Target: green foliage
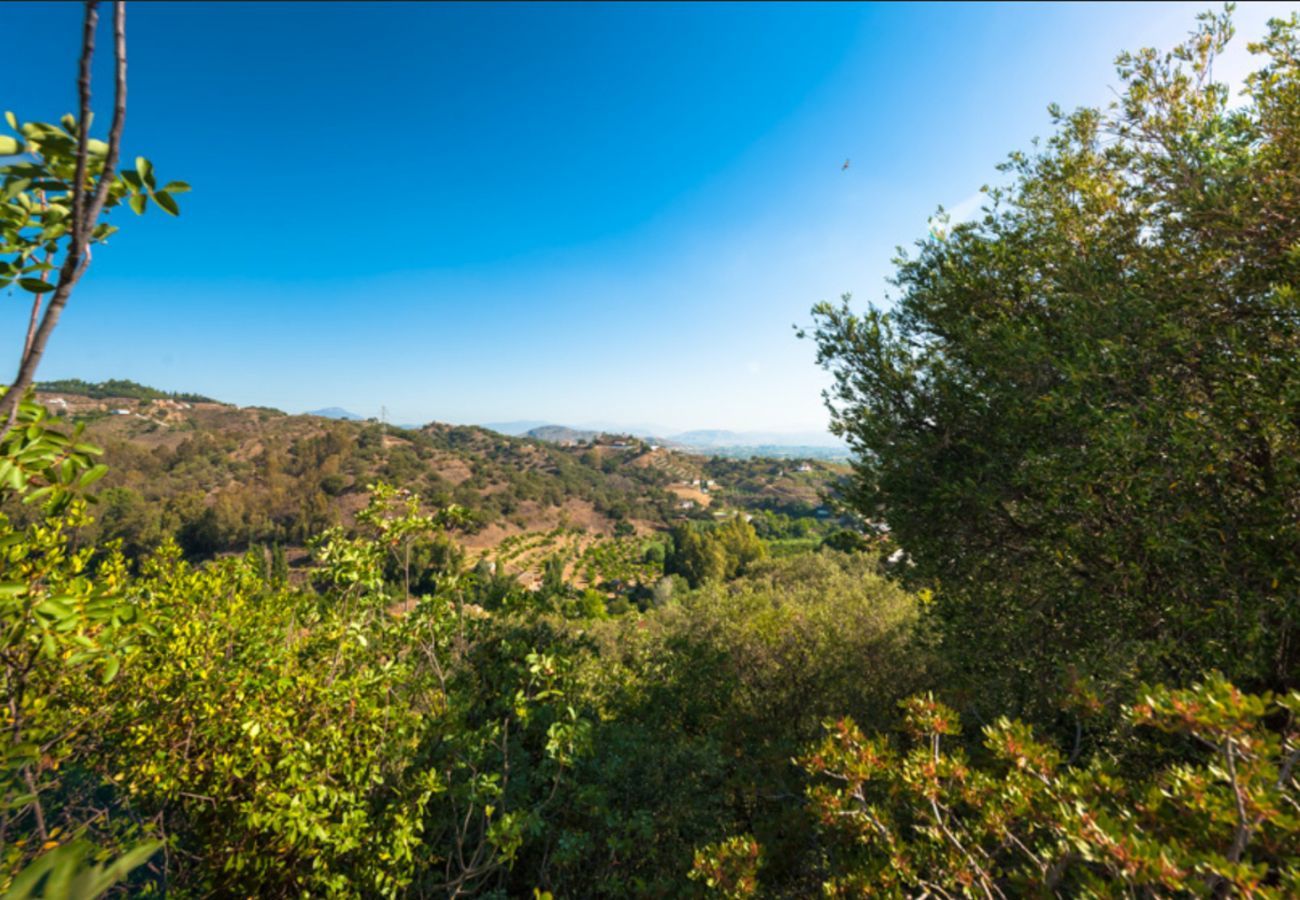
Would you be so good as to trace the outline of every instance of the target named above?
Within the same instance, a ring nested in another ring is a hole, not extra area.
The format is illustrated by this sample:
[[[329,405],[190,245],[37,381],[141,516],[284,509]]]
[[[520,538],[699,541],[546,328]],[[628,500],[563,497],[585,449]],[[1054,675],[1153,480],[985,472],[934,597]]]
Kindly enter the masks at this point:
[[[1118,59],[1124,90],[1114,109],[1056,113],[1057,133],[1032,154],[1011,154],[1009,188],[991,190],[984,216],[898,260],[894,310],[856,314],[846,304],[815,309],[820,360],[836,377],[827,402],[856,455],[851,501],[864,518],[887,527],[908,560],[900,573],[937,591],[934,609],[948,643],[949,681],[969,688],[965,701],[988,715],[1006,708],[1051,721],[1061,689],[1075,675],[1098,677],[1111,698],[1122,696],[1144,678],[1184,682],[1210,666],[1254,687],[1291,688],[1300,669],[1300,532],[1291,525],[1300,513],[1300,316],[1295,222],[1300,213],[1300,61],[1297,20],[1273,22],[1242,104],[1230,107],[1226,89],[1211,78],[1212,63],[1232,32],[1225,17],[1203,16],[1199,30],[1171,54],[1144,51]]]
[[[1300,845],[1296,841],[1296,762],[1300,757],[1300,692],[1281,698],[1244,694],[1217,675],[1187,690],[1146,689],[1142,700],[1125,711],[1131,724],[1195,741],[1186,757],[1142,779],[1100,762],[1078,768],[1066,764],[1058,751],[1037,739],[1027,725],[1002,718],[987,726],[978,759],[944,745],[959,730],[956,714],[926,695],[904,703],[910,747],[901,749],[884,737],[869,738],[848,718],[828,725],[828,737],[799,761],[815,780],[808,793],[832,851],[824,889],[828,896],[936,894],[999,897],[1041,893],[1069,896],[1225,896],[1288,897],[1300,890]],[[1282,719],[1279,731],[1264,725],[1271,715]]]
[[[93,900],[103,895],[144,863],[162,847],[158,842],[146,842],[106,863],[85,864],[95,851],[93,847],[84,841],[71,841],[45,853],[36,859],[14,878],[5,894],[7,900],[27,900],[32,897],[63,898],[67,900]]]
[[[676,582],[673,575],[666,575],[655,583],[652,593],[652,605],[656,608],[663,607],[673,600],[674,596],[682,593],[682,589],[677,586],[680,581],[683,587],[687,586],[681,576],[676,576]]]
[[[86,502],[77,494],[103,471],[90,461],[99,451],[47,426],[44,409],[21,403],[18,428],[9,431],[0,447],[0,469],[7,473],[2,490],[9,497],[44,501],[44,517],[21,527],[0,512],[0,694],[6,701],[0,715],[4,738],[0,746],[0,885],[13,878],[12,891],[31,892],[43,881],[47,893],[57,888],[93,897],[96,886],[107,886],[138,864],[135,851],[107,870],[81,866],[90,848],[78,839],[85,826],[76,804],[62,803],[42,795],[57,790],[63,766],[75,761],[107,714],[93,702],[151,631],[122,589],[124,572],[120,555],[111,553],[95,572],[89,568],[94,547],[77,548],[71,537],[87,521]]]
[[[593,619],[605,618],[607,614],[604,596],[598,590],[587,588],[580,593],[577,600],[575,615],[582,618]]]
[[[586,547],[575,564],[575,571],[581,574],[589,584],[596,585],[613,590],[625,590],[631,587],[653,583],[663,574],[662,544],[628,537],[596,540]]]
[[[0,255],[12,258],[0,261],[0,288],[16,283],[24,290],[38,295],[54,290],[48,274],[55,268],[50,259],[59,251],[59,242],[70,234],[76,184],[77,154],[81,125],[72,115],[64,116],[60,123],[20,122],[10,112],[5,118],[16,137],[0,135],[0,156],[11,156],[17,159],[0,165]],[[141,215],[151,200],[173,216],[180,213],[173,196],[190,190],[185,182],[171,182],[159,188],[148,160],[137,158],[135,169],[110,175],[103,209],[111,210],[126,200],[134,212]],[[84,190],[92,186],[102,173],[108,148],[104,142],[89,138]],[[118,230],[115,226],[100,222],[91,233],[91,243],[101,243]]]
[[[1126,88],[1115,109],[1056,116],[1061,131],[1038,152],[1011,156],[1012,186],[992,192],[983,217],[899,260],[896,308],[856,316],[847,305],[816,309],[820,359],[837,378],[828,398],[837,429],[857,452],[850,503],[902,550],[893,569],[915,585],[935,635],[936,684],[985,722],[982,745],[962,744],[957,714],[927,693],[905,702],[905,743],[843,717],[799,761],[812,779],[807,796],[818,821],[817,881],[828,896],[1293,896],[1300,887],[1297,804],[1296,551],[1298,337],[1295,298],[1300,99],[1300,20],[1276,21],[1259,47],[1265,66],[1248,81],[1247,104],[1233,109],[1209,70],[1231,31],[1225,17],[1204,16],[1197,34],[1169,55],[1146,51],[1118,60]],[[754,893],[740,866],[768,848],[728,856],[726,843],[705,845],[694,872],[722,891]],[[1184,690],[1136,686],[1145,678],[1188,680],[1213,664],[1262,693],[1245,693],[1217,673]],[[1074,733],[1068,756],[1005,711],[1027,713],[1054,732]],[[763,870],[763,887],[782,895],[789,881]],[[1134,689],[1141,701],[1125,708],[1114,701]]]
[[[679,574],[685,577],[692,586],[698,586],[706,582],[730,579],[744,573],[751,564],[767,556],[767,549],[750,524],[738,515],[720,525],[709,528],[692,525],[679,525],[671,531],[672,549],[665,555],[664,570],[668,574]]]
[[[288,570],[287,559],[283,547],[277,542],[271,549],[269,579],[271,586],[284,586],[288,580]]]
[[[542,593],[559,593],[565,588],[564,573],[564,559],[558,555],[549,556],[544,566],[542,586]]]
[[[141,557],[158,545],[166,537],[159,517],[152,513],[142,495],[131,488],[119,487],[108,487],[99,494],[98,518],[105,521],[99,532],[99,540],[103,542],[117,541],[124,555],[132,559]]]
[[[91,458],[103,453],[98,447],[79,441],[85,428],[78,426],[71,435],[49,427],[50,417],[46,408],[30,402],[19,402],[15,426],[0,438],[0,489],[8,497],[18,497],[25,505],[41,501],[49,512],[60,512],[79,491],[92,485],[107,473],[107,466],[91,464]]]
[[[762,861],[761,846],[750,835],[732,837],[718,843],[709,845],[696,852],[690,876],[727,900],[736,900],[754,895],[758,887],[757,873]]]
[[[553,833],[530,853],[546,855],[549,881],[558,896],[683,896],[696,848],[741,831],[751,831],[764,846],[767,872],[798,896],[805,886],[811,824],[799,801],[800,776],[789,760],[818,735],[823,719],[846,709],[868,721],[888,716],[894,702],[918,686],[926,667],[925,654],[909,642],[915,607],[910,597],[876,573],[870,557],[819,554],[760,563],[737,581],[677,593],[672,602],[650,611],[580,626],[595,650],[577,657],[575,700],[592,711],[591,753],[575,767],[576,791],[556,814]]]
[[[674,528],[671,534],[672,548],[665,558],[665,573],[670,574],[680,574],[693,586],[724,579],[727,567],[727,559],[721,542],[712,539],[704,529],[687,525],[682,525]]]
[[[507,868],[584,746],[585,725],[565,702],[567,664],[561,654],[530,649],[528,630],[471,613],[453,582],[398,615],[388,609],[395,597],[384,563],[417,536],[438,530],[441,518],[418,513],[418,499],[380,485],[361,521],[373,538],[328,532],[316,543],[318,593],[268,583],[256,553],[192,568],[172,543],[146,559],[134,578],[115,556],[89,573],[90,548],[69,552],[70,535],[84,519],[81,500],[73,500],[62,515],[6,540],[6,572],[15,579],[3,605],[6,644],[0,651],[5,694],[13,699],[6,725],[4,817],[0,853],[9,874],[32,881],[68,868],[42,855],[19,875],[28,848],[57,850],[60,834],[78,835],[93,823],[74,820],[92,795],[108,796],[117,822],[148,821],[169,847],[164,881],[170,893],[250,892],[354,895],[359,885],[376,895],[475,891]],[[110,846],[132,832],[94,826]],[[38,834],[40,841],[3,842],[14,833]]]

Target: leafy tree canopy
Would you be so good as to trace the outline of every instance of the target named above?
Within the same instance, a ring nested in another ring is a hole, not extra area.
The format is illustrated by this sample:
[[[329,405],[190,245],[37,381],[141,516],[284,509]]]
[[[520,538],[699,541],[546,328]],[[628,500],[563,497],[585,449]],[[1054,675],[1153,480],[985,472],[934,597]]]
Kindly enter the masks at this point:
[[[895,304],[857,314],[845,303],[815,308],[818,358],[836,377],[827,397],[835,425],[857,454],[852,502],[865,517],[887,528],[907,556],[907,577],[932,588],[954,680],[972,688],[964,703],[1049,717],[1060,688],[1078,678],[1099,677],[1123,697],[1144,676],[1182,682],[1211,666],[1257,688],[1289,689],[1300,671],[1300,415],[1300,29],[1295,18],[1272,21],[1267,37],[1250,48],[1261,60],[1239,101],[1212,78],[1213,62],[1233,33],[1227,14],[1203,16],[1191,39],[1168,54],[1146,50],[1117,59],[1125,90],[1109,109],[1052,110],[1057,132],[1043,144],[1006,161],[1009,186],[989,190],[982,217],[897,259]]]

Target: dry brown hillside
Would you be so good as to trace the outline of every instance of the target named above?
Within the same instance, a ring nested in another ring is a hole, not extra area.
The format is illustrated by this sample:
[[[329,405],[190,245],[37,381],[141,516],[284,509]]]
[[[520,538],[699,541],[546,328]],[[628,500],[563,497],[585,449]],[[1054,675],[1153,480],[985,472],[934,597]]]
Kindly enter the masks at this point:
[[[532,439],[509,437],[482,428],[434,423],[409,431],[371,421],[348,421],[282,413],[272,409],[170,399],[93,398],[60,392],[41,392],[37,398],[55,412],[86,425],[86,438],[104,448],[109,469],[96,515],[105,537],[121,537],[129,550],[146,548],[172,534],[188,552],[199,555],[235,551],[257,542],[296,546],[328,524],[350,525],[367,500],[366,486],[381,479],[418,492],[432,507],[456,503],[468,510],[469,524],[458,538],[471,558],[490,556],[507,542],[527,543],[530,535],[562,530],[580,536],[569,549],[576,560],[593,540],[645,537],[687,517],[709,519],[728,510],[794,510],[810,516],[819,492],[840,474],[824,464],[812,475],[769,477],[767,461],[714,460],[662,448],[633,447],[617,450],[552,444]],[[535,553],[517,560],[522,575],[535,568],[542,557]]]

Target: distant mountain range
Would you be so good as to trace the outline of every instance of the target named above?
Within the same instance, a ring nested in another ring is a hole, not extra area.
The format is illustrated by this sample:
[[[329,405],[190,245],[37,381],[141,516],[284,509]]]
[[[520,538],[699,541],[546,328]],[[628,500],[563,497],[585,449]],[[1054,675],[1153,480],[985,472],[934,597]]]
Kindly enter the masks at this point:
[[[502,434],[531,438],[556,443],[588,441],[602,434],[628,434],[665,446],[722,456],[749,457],[757,455],[792,458],[809,457],[827,459],[846,459],[850,456],[846,445],[830,433],[815,431],[793,432],[740,432],[716,429],[708,429],[669,434],[639,428],[592,426],[583,428],[545,423],[533,420],[501,423],[488,423],[481,426]]]
[[[303,414],[333,419],[337,419],[355,421],[362,421],[364,417],[342,408],[338,407],[329,407],[320,409],[308,411]]]
[[[510,436],[521,436],[535,429],[548,426],[550,424],[543,420],[522,420],[517,421],[494,423],[480,423],[481,427]]]
[[[552,423],[541,420],[517,420],[503,422],[479,423],[481,427],[512,437],[526,437],[553,443],[566,443],[589,441],[603,434],[630,435],[665,446],[722,456],[747,457],[758,455],[780,457],[811,457],[827,459],[846,459],[850,456],[846,445],[836,437],[824,431],[779,432],[775,431],[736,431],[721,429],[702,429],[673,433],[668,430],[603,423],[594,423],[577,427]],[[332,419],[361,420],[366,418],[340,407],[329,407],[305,413]]]
[[[692,447],[710,448],[715,447],[772,446],[806,446],[830,448],[844,448],[844,443],[826,431],[782,432],[738,432],[727,430],[695,430],[672,435],[670,441]]]

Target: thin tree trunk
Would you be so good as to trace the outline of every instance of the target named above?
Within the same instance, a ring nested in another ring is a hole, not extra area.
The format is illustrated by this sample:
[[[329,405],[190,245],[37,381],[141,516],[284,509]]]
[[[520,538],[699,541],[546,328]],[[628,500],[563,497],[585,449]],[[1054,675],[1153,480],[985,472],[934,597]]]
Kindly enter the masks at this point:
[[[30,352],[39,319],[42,302],[42,294],[36,294],[33,299],[25,341],[23,352],[24,359]]]

